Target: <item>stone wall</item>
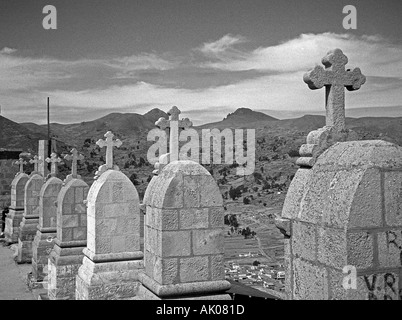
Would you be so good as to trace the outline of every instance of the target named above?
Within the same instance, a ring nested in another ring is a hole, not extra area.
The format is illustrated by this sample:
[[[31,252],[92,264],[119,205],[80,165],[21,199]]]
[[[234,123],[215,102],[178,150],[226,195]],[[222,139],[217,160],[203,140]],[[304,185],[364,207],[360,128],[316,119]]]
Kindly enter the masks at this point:
[[[291,226],[291,238],[286,242],[285,257],[287,272],[286,290],[290,299],[389,299],[396,300],[401,299],[402,243],[402,148],[387,142],[378,141],[360,141],[337,143],[321,155],[312,169],[299,169],[289,189],[282,213],[283,218],[289,219]]]
[[[18,152],[17,158],[5,159],[0,159],[0,210],[10,205],[11,193],[11,184],[16,174],[19,170],[19,166],[13,164],[18,158]],[[13,153],[8,156],[14,156],[15,152],[11,152]]]

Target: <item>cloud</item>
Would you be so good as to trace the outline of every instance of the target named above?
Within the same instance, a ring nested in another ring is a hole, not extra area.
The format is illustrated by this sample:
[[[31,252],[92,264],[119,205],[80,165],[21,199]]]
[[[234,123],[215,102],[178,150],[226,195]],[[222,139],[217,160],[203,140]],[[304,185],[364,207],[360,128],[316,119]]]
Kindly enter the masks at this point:
[[[0,54],[12,54],[16,52],[17,50],[12,48],[6,47],[4,47],[4,48],[0,50]]]
[[[205,43],[200,47],[195,50],[198,50],[205,55],[219,59],[220,57],[225,58],[223,57],[231,53],[234,55],[241,52],[233,48],[236,44],[240,44],[246,42],[245,38],[241,36],[234,36],[227,34],[217,41]]]
[[[387,76],[402,77],[402,46],[393,44],[378,35],[358,37],[350,34],[323,33],[321,34],[302,34],[298,37],[273,46],[263,47],[259,47],[250,51],[234,51],[234,46],[238,43],[233,40],[231,46],[223,47],[221,51],[215,52],[211,50],[204,55],[211,60],[201,66],[205,67],[224,70],[238,71],[247,70],[257,70],[263,72],[285,72],[306,71],[314,66],[314,63],[319,64],[323,56],[330,50],[337,48],[341,48],[348,57],[350,64],[358,66],[362,69],[363,73],[370,76]],[[214,46],[214,43],[226,42],[227,36],[213,43],[204,45],[206,47]]]
[[[348,68],[359,67],[367,77],[367,82],[359,91],[346,93],[346,108],[402,105],[402,47],[377,35],[359,37],[348,34],[323,33],[319,34],[302,34],[298,37],[275,45],[246,49],[247,39],[241,36],[226,35],[216,41],[205,43],[187,54],[198,53],[197,60],[187,63],[185,57],[176,58],[173,54],[144,53],[130,56],[69,61],[47,58],[33,58],[0,53],[0,100],[10,116],[19,121],[42,121],[42,115],[27,115],[23,111],[36,106],[45,104],[46,97],[50,96],[55,121],[80,122],[87,119],[82,116],[93,109],[92,119],[114,111],[143,113],[156,106],[166,111],[175,104],[183,111],[183,115],[194,119],[196,125],[206,122],[218,121],[237,108],[244,107],[261,110],[324,110],[325,90],[310,90],[303,81],[303,74],[317,64],[321,64],[321,59],[329,50],[340,47],[349,58]],[[164,80],[157,83],[151,77],[144,81],[143,70],[155,71]],[[220,81],[211,81],[209,86],[195,86],[197,82],[208,83],[208,78],[217,79],[216,73],[224,72]],[[183,82],[184,75],[193,81],[191,88]]]

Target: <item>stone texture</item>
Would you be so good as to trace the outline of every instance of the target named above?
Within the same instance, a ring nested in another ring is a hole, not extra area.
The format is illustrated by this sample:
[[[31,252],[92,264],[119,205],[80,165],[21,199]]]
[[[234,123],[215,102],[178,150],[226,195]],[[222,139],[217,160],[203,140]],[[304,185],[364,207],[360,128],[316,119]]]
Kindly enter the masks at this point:
[[[304,259],[312,261],[316,260],[317,245],[316,232],[316,226],[312,224],[294,221],[293,220],[292,229],[292,236],[290,241],[292,242],[292,246],[297,253],[298,251],[299,256]]]
[[[324,300],[328,298],[328,279],[327,270],[323,267],[311,264],[310,262],[304,261],[298,258],[294,258],[293,263],[294,299],[299,300]]]
[[[352,233],[347,233],[347,244],[348,248],[347,259],[347,264],[353,266],[358,269],[365,269],[373,267],[374,251],[373,235],[367,232],[356,232]]]
[[[210,296],[213,291],[215,298],[222,297],[226,299],[228,297],[220,291],[231,286],[225,280],[223,255],[224,251],[223,218],[224,214],[222,197],[218,187],[208,171],[200,165],[192,161],[174,161],[164,167],[148,188],[144,200],[146,211],[144,231],[144,254],[145,272],[140,278],[142,285],[139,291],[142,298],[148,298],[163,299],[173,295],[178,299],[184,299],[190,294],[194,295],[198,292],[200,298]]]
[[[87,201],[87,247],[83,250],[84,256],[82,265],[79,269],[76,279],[76,300],[84,300],[126,299],[135,297],[139,288],[138,274],[144,268],[143,259],[143,254],[140,250],[140,205],[137,190],[128,177],[119,171],[110,169],[103,172],[92,185],[88,192]],[[72,238],[79,233],[79,227],[74,227]],[[76,220],[70,219],[70,224],[75,226]]]
[[[87,230],[86,227],[86,207],[83,203],[88,193],[89,186],[82,180],[71,177],[65,182],[58,195],[57,200],[57,238],[48,259],[49,269],[49,284],[48,295],[50,300],[74,300],[76,289],[76,277],[84,255],[82,252],[86,245]]]
[[[57,210],[56,201],[62,185],[62,181],[56,177],[50,177],[44,184],[41,189],[39,195],[39,205],[38,209],[39,214],[38,229],[32,245],[32,273],[34,281],[42,281],[46,275],[43,271],[44,267],[48,265],[48,257],[54,244],[54,240],[56,237],[56,221],[57,217],[56,210]]]
[[[402,230],[388,230],[390,231],[382,232],[378,233],[378,258],[380,267],[394,267],[401,268],[402,264]]]
[[[384,189],[385,209],[386,213],[385,217],[385,221],[388,226],[402,226],[402,172],[390,171],[392,172],[384,172]]]
[[[31,263],[32,255],[32,242],[36,234],[39,221],[39,199],[40,191],[44,183],[44,179],[41,175],[33,173],[30,177],[25,186],[24,193],[24,211],[22,220],[20,226],[18,241],[18,248],[17,263]]]
[[[17,243],[18,241],[19,228],[22,218],[24,211],[24,202],[25,186],[29,179],[28,175],[24,173],[18,173],[15,177],[11,183],[11,195],[9,211],[5,221],[5,227],[4,231],[5,239],[7,243]]]
[[[290,239],[285,247],[286,281],[286,294],[291,299],[399,299],[399,275],[402,270],[402,224],[399,218],[402,163],[402,148],[388,142],[376,141],[355,141],[335,143],[320,155],[311,169],[300,168],[288,192],[281,216],[291,222]],[[345,290],[342,286],[342,281],[346,275],[341,272],[345,266],[356,267],[358,274],[357,289]],[[317,230],[315,238],[312,230]],[[374,280],[375,286],[370,285]]]

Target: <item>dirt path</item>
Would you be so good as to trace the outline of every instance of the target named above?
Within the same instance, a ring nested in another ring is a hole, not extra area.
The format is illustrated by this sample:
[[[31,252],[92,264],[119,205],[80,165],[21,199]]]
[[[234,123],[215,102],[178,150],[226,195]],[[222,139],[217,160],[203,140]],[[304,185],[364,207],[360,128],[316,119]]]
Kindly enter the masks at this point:
[[[29,290],[26,284],[27,275],[31,270],[31,264],[23,264],[17,265],[13,259],[14,250],[13,252],[13,246],[7,247],[3,246],[3,243],[0,243],[0,300],[35,300],[34,294]]]

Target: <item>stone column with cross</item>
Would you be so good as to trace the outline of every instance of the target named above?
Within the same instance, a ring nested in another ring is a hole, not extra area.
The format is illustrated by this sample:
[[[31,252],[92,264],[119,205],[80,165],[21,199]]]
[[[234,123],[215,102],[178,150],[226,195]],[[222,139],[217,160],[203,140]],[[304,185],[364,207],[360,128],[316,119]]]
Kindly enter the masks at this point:
[[[43,162],[43,160],[39,159],[40,158],[36,155],[32,158],[34,159],[30,159],[29,162],[30,163],[34,165],[34,169],[32,173],[31,171],[31,175],[36,174],[34,173],[39,173],[39,164]]]
[[[20,169],[18,173],[15,176],[11,184],[11,202],[7,216],[5,222],[5,228],[4,232],[5,238],[6,243],[10,244],[18,242],[19,227],[22,220],[23,215],[24,211],[24,200],[25,186],[29,178],[27,174],[23,172],[25,171],[23,166],[27,163],[21,156],[19,160],[14,162],[15,165],[19,165]]]
[[[103,173],[110,169],[114,170],[119,171],[119,167],[117,165],[113,164],[113,148],[115,147],[119,148],[122,144],[121,140],[117,139],[113,141],[114,134],[110,131],[108,131],[104,136],[107,138],[104,140],[100,139],[95,143],[101,148],[106,147],[106,162],[105,164],[100,166],[96,172],[95,175],[95,179],[96,179]]]
[[[51,171],[49,175],[49,176],[54,177],[56,177],[58,172],[57,166],[59,165],[57,164],[62,164],[62,160],[58,157],[56,153],[52,153],[50,157],[51,158],[47,158],[44,160],[48,163],[51,163]]]
[[[21,174],[19,173],[24,173],[24,165],[28,163],[23,159],[25,158],[19,158],[19,160],[15,161],[14,164],[19,166],[19,172],[15,175]]]
[[[366,81],[366,77],[361,72],[359,68],[345,70],[348,59],[339,48],[328,52],[326,56],[322,59],[322,63],[325,67],[325,69],[321,66],[317,66],[313,69],[304,75],[303,80],[312,90],[319,89],[325,86],[326,90],[326,126],[317,130],[310,132],[307,138],[307,143],[300,148],[300,152],[301,157],[297,161],[298,166],[311,168],[314,164],[318,156],[330,146],[337,142],[358,140],[358,135],[354,132],[345,128],[345,88],[350,91],[358,90]]]
[[[78,152],[76,148],[74,148],[71,150],[71,154],[65,155],[64,158],[65,160],[70,161],[72,162],[71,167],[71,174],[67,175],[67,176],[64,182],[65,183],[72,179],[80,179],[81,177],[82,176],[78,175],[77,170],[78,161],[84,160],[84,156]]]
[[[34,164],[34,171],[29,176],[29,178],[25,185],[24,192],[24,211],[22,220],[19,227],[18,244],[18,250],[17,263],[31,263],[32,259],[32,244],[37,231],[37,227],[39,222],[39,202],[40,192],[45,181],[45,177],[48,171],[45,160],[48,156],[48,140],[40,140],[38,143],[38,155],[33,157],[29,162]]]
[[[81,178],[77,173],[77,161],[85,159],[74,147],[70,155],[66,155],[63,159],[72,161],[71,173],[67,176],[59,193],[57,199],[57,235],[54,241],[54,245],[48,259],[48,298],[51,300],[74,300],[75,296],[76,284],[75,279],[78,273],[78,269],[82,264],[83,256],[83,250],[86,246],[87,242],[87,208],[85,204],[89,187]]]
[[[156,169],[154,173],[156,174],[162,170],[164,166],[171,162],[179,160],[179,129],[187,129],[192,127],[192,122],[187,118],[181,119],[180,121],[179,116],[181,112],[177,107],[178,106],[173,106],[167,113],[170,118],[169,120],[161,117],[155,124],[158,127],[163,130],[169,128],[169,153],[166,155],[161,155],[158,163],[154,164]]]
[[[106,146],[106,164],[98,168],[99,175],[90,188],[86,199],[87,211],[87,245],[83,252],[84,256],[76,277],[76,300],[90,300],[129,299],[135,297],[139,286],[138,275],[143,269],[143,253],[140,247],[140,213],[138,193],[134,185],[126,175],[113,165],[113,147],[122,145],[120,140],[113,141],[113,134],[109,131],[106,135],[106,141],[100,140],[96,143],[101,147]]]

